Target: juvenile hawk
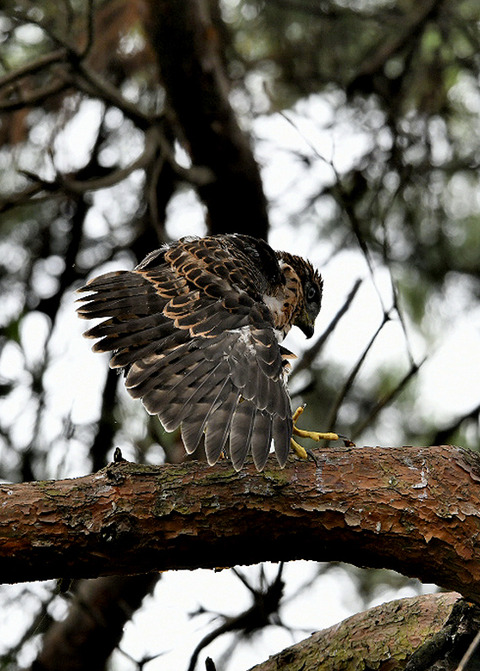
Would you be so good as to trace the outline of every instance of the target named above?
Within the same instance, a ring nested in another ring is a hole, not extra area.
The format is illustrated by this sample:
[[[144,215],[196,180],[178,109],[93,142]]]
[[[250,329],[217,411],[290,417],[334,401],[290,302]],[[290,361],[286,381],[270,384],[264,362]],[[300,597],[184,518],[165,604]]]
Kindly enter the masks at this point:
[[[126,368],[126,388],[134,398],[141,398],[149,414],[157,414],[167,432],[180,427],[186,451],[192,454],[203,437],[208,464],[214,464],[224,450],[228,453],[235,469],[240,470],[249,451],[259,472],[264,468],[272,442],[280,465],[285,466],[293,434],[312,435],[295,428],[286,383],[291,353],[279,344],[294,324],[309,338],[313,335],[315,319],[321,309],[322,279],[308,261],[284,252],[275,252],[263,241],[246,235],[234,234],[182,239],[149,254],[134,270],[111,272],[94,279],[79,291],[89,293],[80,299],[79,316],[87,319],[107,318],[84,334],[88,337],[101,339],[93,347],[94,351],[113,351],[110,367]]]

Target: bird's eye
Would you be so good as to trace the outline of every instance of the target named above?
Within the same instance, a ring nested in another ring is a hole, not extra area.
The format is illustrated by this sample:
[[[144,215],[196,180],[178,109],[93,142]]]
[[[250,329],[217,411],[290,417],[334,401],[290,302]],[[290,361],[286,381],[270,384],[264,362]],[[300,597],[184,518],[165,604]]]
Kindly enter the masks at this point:
[[[306,295],[307,301],[311,302],[318,298],[318,293],[316,287],[315,287],[311,285],[310,286],[307,290],[307,294]]]

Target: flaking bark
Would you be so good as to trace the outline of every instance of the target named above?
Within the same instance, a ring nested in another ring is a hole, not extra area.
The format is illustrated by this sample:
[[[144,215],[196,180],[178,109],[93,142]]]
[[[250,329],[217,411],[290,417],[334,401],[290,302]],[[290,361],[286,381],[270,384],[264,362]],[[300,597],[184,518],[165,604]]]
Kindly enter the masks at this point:
[[[256,473],[252,464],[237,474],[227,461],[210,468],[201,463],[157,467],[125,463],[112,464],[93,475],[75,479],[0,486],[0,574],[2,583],[62,577],[88,577],[189,568],[225,566],[294,559],[339,560],[362,566],[390,568],[461,593],[480,603],[480,457],[475,453],[453,446],[433,447],[369,448],[327,448],[317,455],[318,463],[291,461],[282,471],[271,459],[263,473]]]
[[[448,671],[456,669],[478,629],[480,611],[478,607],[465,601],[455,592],[425,595],[395,600],[356,614],[340,623],[319,632],[271,657],[266,661],[254,667],[249,671],[327,671],[364,671],[371,668],[380,671]]]

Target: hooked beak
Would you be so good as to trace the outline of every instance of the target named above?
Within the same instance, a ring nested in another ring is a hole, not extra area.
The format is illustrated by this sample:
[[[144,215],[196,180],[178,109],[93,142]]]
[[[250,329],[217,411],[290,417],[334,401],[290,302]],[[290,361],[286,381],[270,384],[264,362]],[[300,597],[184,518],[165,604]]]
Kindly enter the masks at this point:
[[[314,323],[307,317],[304,318],[304,319],[297,321],[296,325],[298,326],[305,335],[307,339],[311,338],[313,336],[314,332]]]

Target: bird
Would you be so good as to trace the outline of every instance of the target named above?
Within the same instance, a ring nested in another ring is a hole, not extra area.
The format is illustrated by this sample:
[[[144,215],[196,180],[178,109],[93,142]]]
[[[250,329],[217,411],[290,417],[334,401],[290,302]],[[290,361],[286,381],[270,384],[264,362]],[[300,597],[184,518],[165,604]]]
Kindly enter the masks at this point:
[[[109,272],[93,279],[80,289],[78,314],[82,319],[103,319],[83,334],[97,340],[92,350],[112,353],[110,367],[125,370],[125,387],[133,398],[141,399],[148,413],[156,415],[167,432],[180,428],[185,451],[192,454],[203,440],[207,462],[212,466],[224,454],[238,472],[250,454],[257,470],[262,472],[273,447],[279,466],[284,467],[291,449],[305,459],[307,452],[293,437],[338,439],[338,434],[303,431],[295,425],[302,408],[293,415],[287,384],[293,354],[280,343],[294,325],[309,338],[313,336],[315,320],[321,308],[323,283],[320,273],[304,258],[282,251],[274,251],[264,240],[243,234],[235,233],[182,238],[153,251],[133,269]]]

